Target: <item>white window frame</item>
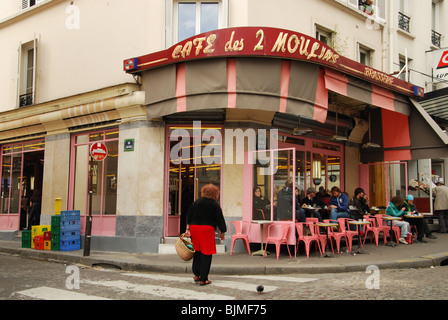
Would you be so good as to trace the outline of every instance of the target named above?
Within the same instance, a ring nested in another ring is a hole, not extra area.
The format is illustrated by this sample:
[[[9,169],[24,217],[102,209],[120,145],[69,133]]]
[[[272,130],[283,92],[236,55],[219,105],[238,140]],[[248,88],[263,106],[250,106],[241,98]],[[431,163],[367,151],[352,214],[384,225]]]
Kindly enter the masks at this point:
[[[368,62],[364,65],[371,67],[372,67],[372,62],[374,50],[370,48],[359,43],[358,42],[357,51],[357,61],[361,63],[361,53],[364,53],[366,56],[366,62]]]
[[[34,34],[34,39],[30,41],[26,42],[21,42],[18,49],[18,64],[17,87],[17,107],[20,107],[20,96],[27,93],[27,72],[30,67],[28,64],[28,52],[33,48],[33,63],[32,70],[33,68],[32,79],[32,103],[31,105],[36,103],[36,86],[37,64],[37,38]]]
[[[332,46],[333,34],[334,33],[330,30],[321,26],[316,24],[315,27],[315,29],[316,39],[320,41],[320,36],[323,36],[327,38],[328,39],[328,43],[326,43],[327,45]]]
[[[196,3],[196,8],[197,12],[196,17],[196,34],[200,34],[200,8],[197,4],[209,2],[214,3],[218,2],[219,7],[218,28],[220,29],[228,27],[229,4],[229,0],[190,0],[192,1],[184,0],[165,0],[165,48],[167,48],[178,42],[178,7],[179,3],[185,2],[192,3]]]
[[[372,17],[380,22],[385,23],[387,15],[386,14],[387,7],[386,4],[386,0],[379,0],[374,0],[374,5],[375,9],[374,13]],[[364,15],[366,15],[366,14],[360,11],[359,8],[359,0],[335,0],[338,2],[343,4]],[[391,0],[387,0],[388,1],[393,1]]]

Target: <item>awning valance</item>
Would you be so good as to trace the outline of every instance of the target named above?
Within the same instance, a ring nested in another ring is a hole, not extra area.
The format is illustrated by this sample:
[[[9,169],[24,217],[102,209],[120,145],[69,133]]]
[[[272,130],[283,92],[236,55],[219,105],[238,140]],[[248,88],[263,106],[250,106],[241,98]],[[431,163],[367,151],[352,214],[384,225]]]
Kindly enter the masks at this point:
[[[207,109],[235,108],[272,111],[306,116],[322,123],[326,121],[328,106],[328,91],[325,87],[323,72],[318,65],[299,61],[263,58],[223,58],[198,61],[191,61],[148,70],[143,73],[143,85],[146,91],[146,101],[148,118],[152,119],[162,117],[173,113]]]
[[[405,115],[409,115],[410,111],[407,98],[391,91],[376,85],[342,73],[329,68],[325,68],[325,88],[338,94],[352,98],[365,103],[371,105],[395,112],[401,113]]]

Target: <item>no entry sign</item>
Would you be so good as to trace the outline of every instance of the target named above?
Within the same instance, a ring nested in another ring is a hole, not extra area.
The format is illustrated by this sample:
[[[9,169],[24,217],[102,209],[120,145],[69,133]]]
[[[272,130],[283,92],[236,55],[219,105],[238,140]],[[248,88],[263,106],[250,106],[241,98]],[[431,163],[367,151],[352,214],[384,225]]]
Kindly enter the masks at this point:
[[[92,158],[97,161],[101,161],[105,159],[107,155],[108,151],[106,146],[105,144],[100,142],[95,142],[97,143],[93,143],[90,148],[90,153]]]

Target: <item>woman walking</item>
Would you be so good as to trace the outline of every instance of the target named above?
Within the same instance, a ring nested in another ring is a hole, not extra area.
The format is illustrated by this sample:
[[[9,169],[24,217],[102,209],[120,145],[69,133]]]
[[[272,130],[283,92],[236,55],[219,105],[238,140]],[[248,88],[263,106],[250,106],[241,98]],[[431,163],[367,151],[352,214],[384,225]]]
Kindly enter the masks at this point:
[[[199,283],[201,286],[210,284],[211,282],[208,278],[213,254],[216,254],[215,233],[216,226],[219,228],[219,236],[222,241],[225,238],[226,226],[222,211],[218,202],[219,194],[219,189],[212,184],[208,184],[201,189],[201,198],[195,201],[190,207],[187,213],[186,223],[187,223],[185,237],[191,237],[192,242],[195,252],[192,267],[194,275],[194,281]]]

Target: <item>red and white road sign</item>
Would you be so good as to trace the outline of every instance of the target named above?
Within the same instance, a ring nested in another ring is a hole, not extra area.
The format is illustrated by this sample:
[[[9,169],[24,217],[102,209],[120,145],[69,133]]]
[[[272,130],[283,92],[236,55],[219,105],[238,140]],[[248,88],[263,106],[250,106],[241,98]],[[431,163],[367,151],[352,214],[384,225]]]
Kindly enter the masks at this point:
[[[100,142],[95,142],[97,143],[93,143],[90,148],[90,153],[93,159],[97,161],[101,161],[105,159],[108,153],[108,152],[107,148],[105,144]]]
[[[444,68],[448,67],[448,50],[443,52],[437,68],[437,69]]]

